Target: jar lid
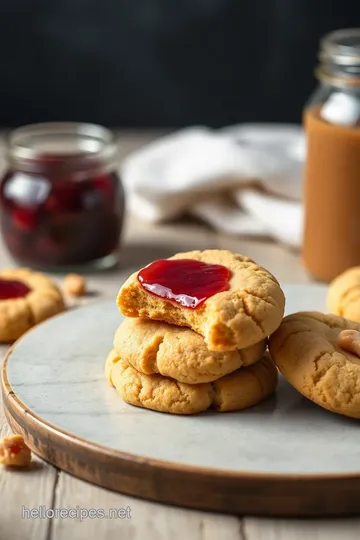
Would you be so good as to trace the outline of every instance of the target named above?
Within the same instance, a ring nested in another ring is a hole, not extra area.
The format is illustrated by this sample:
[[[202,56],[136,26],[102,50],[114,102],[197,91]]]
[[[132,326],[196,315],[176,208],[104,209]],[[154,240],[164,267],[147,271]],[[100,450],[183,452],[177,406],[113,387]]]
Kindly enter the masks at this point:
[[[30,172],[36,172],[38,168],[44,166],[47,156],[65,158],[68,168],[74,171],[84,170],[96,164],[108,167],[112,167],[117,164],[118,149],[113,132],[101,126],[93,124],[66,122],[50,122],[28,125],[12,130],[7,137],[7,156],[9,161],[18,165]]]
[[[360,28],[349,28],[334,31],[328,34],[321,40],[319,58],[321,62],[328,63],[334,63],[340,66],[356,66],[360,65]]]

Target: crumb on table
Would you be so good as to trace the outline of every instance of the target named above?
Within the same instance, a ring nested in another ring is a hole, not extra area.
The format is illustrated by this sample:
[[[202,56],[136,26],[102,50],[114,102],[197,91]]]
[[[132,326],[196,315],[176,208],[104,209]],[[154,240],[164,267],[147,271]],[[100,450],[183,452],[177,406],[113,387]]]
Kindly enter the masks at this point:
[[[22,467],[26,467],[30,464],[31,458],[31,451],[25,443],[23,437],[19,435],[4,436],[0,441],[0,464],[8,466]]]
[[[63,281],[63,288],[64,292],[70,295],[75,296],[83,296],[86,291],[86,281],[84,277],[78,274],[68,274]]]

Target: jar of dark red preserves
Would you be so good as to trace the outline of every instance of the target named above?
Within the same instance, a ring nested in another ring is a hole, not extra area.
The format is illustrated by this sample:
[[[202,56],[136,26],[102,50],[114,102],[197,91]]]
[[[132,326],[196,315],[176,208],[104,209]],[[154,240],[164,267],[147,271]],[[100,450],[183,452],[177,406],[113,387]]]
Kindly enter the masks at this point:
[[[124,212],[124,195],[120,178],[117,173],[117,147],[112,132],[102,127],[90,124],[64,123],[46,123],[22,127],[11,132],[7,139],[6,155],[8,167],[2,179],[0,189],[0,223],[4,242],[13,257],[19,264],[46,269],[95,268],[114,266],[118,258],[119,242]]]

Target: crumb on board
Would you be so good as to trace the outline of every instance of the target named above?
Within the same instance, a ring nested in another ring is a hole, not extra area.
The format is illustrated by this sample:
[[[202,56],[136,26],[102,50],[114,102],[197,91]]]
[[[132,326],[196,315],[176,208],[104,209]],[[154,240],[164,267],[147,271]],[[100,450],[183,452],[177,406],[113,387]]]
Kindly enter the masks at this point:
[[[65,293],[74,296],[83,296],[86,291],[86,281],[84,277],[78,274],[68,274],[63,281],[63,289]]]
[[[0,441],[0,464],[8,466],[21,467],[26,467],[30,465],[31,459],[31,452],[21,435],[12,435],[3,437]]]

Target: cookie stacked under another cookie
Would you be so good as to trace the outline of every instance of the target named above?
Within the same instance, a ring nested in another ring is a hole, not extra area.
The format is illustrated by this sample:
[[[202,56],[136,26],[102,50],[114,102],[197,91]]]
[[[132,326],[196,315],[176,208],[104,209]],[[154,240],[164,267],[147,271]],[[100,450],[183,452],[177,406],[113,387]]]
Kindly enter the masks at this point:
[[[117,330],[114,340],[114,348],[106,360],[106,376],[122,398],[133,405],[176,414],[191,414],[203,411],[212,406],[221,411],[240,410],[254,405],[274,392],[277,384],[277,369],[265,351],[267,337],[279,327],[283,316],[285,299],[277,280],[271,274],[248,258],[228,251],[209,250],[177,254],[168,260],[152,263],[157,268],[163,261],[167,274],[159,274],[152,284],[148,278],[152,271],[152,265],[132,275],[121,288],[117,300],[120,311],[128,317]],[[149,269],[145,285],[143,271]],[[192,286],[197,295],[189,296]],[[189,307],[190,302],[197,307]]]

